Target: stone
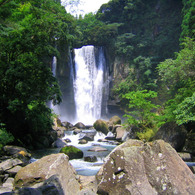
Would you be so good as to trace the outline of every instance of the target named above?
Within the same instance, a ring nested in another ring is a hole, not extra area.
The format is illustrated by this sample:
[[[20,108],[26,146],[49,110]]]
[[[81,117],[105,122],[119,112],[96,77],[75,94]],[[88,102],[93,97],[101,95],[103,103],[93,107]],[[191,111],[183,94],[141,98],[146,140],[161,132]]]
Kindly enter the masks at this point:
[[[10,176],[14,177],[17,173],[22,167],[17,165],[18,166],[13,167],[13,168],[6,171]]]
[[[64,137],[65,133],[66,130],[68,130],[64,127],[57,127],[56,131],[57,133],[57,137],[60,138]]]
[[[1,170],[4,171],[8,170],[17,165],[22,165],[23,163],[21,160],[17,159],[9,159],[0,163],[0,172]]]
[[[71,140],[69,138],[65,138],[64,141],[67,143],[71,143]]]
[[[65,141],[59,138],[52,144],[52,147],[57,148],[61,148],[66,146],[67,145]]]
[[[107,151],[107,149],[99,146],[95,146],[95,147],[88,149],[88,151],[98,152]]]
[[[41,186],[40,186],[36,189],[42,193],[40,194],[51,195],[55,195],[53,194],[60,195],[64,195],[64,192],[61,184],[59,178],[55,175],[52,176],[48,179],[45,181],[44,182]]]
[[[117,127],[116,130],[116,140],[121,141],[125,141],[126,135],[127,135],[127,131],[126,131],[125,127],[124,127],[120,126],[122,127]]]
[[[178,126],[176,123],[172,122],[167,122],[169,123],[166,123],[162,126],[160,128],[156,134],[153,138],[152,140],[156,140],[161,139],[168,143],[179,152],[182,150],[185,144],[185,141],[187,136],[187,132],[184,126],[182,125]]]
[[[0,194],[11,195],[12,195],[12,189],[7,187],[1,187],[0,185]]]
[[[94,138],[97,132],[94,128],[93,130],[86,130],[82,132],[83,133],[79,135],[82,136],[80,139],[84,139],[88,141],[94,141]]]
[[[86,135],[83,136],[83,137],[78,140],[86,140],[88,142],[89,141],[93,141],[94,139]]]
[[[84,161],[91,162],[97,162],[97,157],[95,156],[85,156],[84,159]]]
[[[97,194],[107,194],[111,195],[128,194],[148,194],[152,195],[163,194],[194,194],[195,190],[195,177],[191,171],[185,163],[179,156],[175,150],[167,143],[162,140],[158,140],[153,142],[145,143],[141,141],[137,140],[129,140],[114,149],[107,157],[106,161],[97,174],[96,177],[98,184],[98,190]]]
[[[44,182],[53,176],[56,176],[63,190],[64,195],[65,194],[77,194],[80,190],[80,186],[77,179],[76,178],[76,172],[72,166],[69,162],[69,157],[64,154],[58,153],[60,154],[54,154],[47,156],[44,157],[24,167],[16,174],[14,186],[17,188],[26,187],[30,187],[38,183],[43,182]]]
[[[80,195],[96,195],[97,193],[96,194],[97,190],[97,181],[95,177],[96,176],[81,176],[80,174],[79,179],[79,181],[81,185],[81,190],[79,194]]]
[[[79,129],[85,129],[86,128],[84,124],[80,122],[77,123],[73,126]]]
[[[66,127],[68,129],[72,128],[73,126],[70,122],[64,121],[66,122],[62,122],[62,126]]]
[[[121,118],[117,116],[113,116],[113,117],[109,119],[109,124],[113,125],[117,125],[118,123],[120,126],[121,122]]]
[[[3,149],[7,155],[12,155],[10,156],[21,154],[22,156],[29,157],[30,159],[31,155],[25,148],[17,146],[9,145],[7,145],[3,147]]]
[[[96,120],[96,121],[93,125],[96,130],[101,132],[105,134],[106,136],[109,131],[107,122],[103,120],[99,119],[100,120]]]
[[[60,153],[62,153],[66,154],[69,158],[70,160],[73,159],[79,159],[83,157],[83,153],[82,150],[79,149],[74,146],[69,145],[71,146],[66,146],[62,148],[61,147]]]
[[[190,153],[178,152],[180,153],[178,153],[181,158],[185,161],[192,161],[192,158]]]
[[[76,135],[82,132],[82,131],[83,130],[79,129],[76,128],[73,132],[74,135]]]
[[[3,184],[2,186],[6,188],[13,189],[14,178],[9,177]]]
[[[80,139],[78,143],[81,144],[87,144],[89,142],[87,140],[83,139],[81,139],[81,141]]]

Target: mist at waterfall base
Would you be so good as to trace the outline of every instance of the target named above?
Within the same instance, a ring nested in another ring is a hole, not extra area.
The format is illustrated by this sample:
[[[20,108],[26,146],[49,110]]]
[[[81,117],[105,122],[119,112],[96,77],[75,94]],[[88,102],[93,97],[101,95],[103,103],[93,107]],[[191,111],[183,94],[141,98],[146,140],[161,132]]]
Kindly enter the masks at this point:
[[[61,120],[70,122],[75,125],[77,122],[81,122],[87,125],[92,125],[96,120],[101,118],[105,118],[107,113],[107,105],[109,93],[109,85],[110,81],[109,70],[106,61],[103,47],[95,47],[91,45],[88,46],[83,46],[82,48],[74,49],[73,60],[70,56],[70,60],[69,64],[70,68],[70,81],[72,88],[69,93],[71,93],[74,95],[64,94],[62,96],[62,104],[65,104],[65,102],[68,102],[66,106],[63,106],[63,110],[61,107],[61,104],[56,106],[51,105],[51,107]],[[54,58],[53,63],[53,74],[56,75],[55,71],[57,65],[56,58]],[[69,101],[68,97],[73,99]]]

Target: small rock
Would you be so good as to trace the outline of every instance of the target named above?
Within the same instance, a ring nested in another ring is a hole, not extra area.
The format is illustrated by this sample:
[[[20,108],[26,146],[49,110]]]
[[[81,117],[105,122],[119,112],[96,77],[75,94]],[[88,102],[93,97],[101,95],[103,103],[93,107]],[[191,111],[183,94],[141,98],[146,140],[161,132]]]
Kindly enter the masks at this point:
[[[67,143],[71,143],[71,140],[68,138],[67,138],[63,140]]]
[[[86,128],[84,124],[80,122],[77,123],[73,126],[79,129],[85,129]]]
[[[51,145],[55,148],[61,148],[66,146],[66,142],[63,140],[59,138]]]
[[[83,132],[81,131],[83,130],[79,129],[76,128],[73,132],[74,135],[78,135],[76,134]]]
[[[9,159],[0,163],[0,170],[4,171],[8,170],[17,165],[20,165],[24,163],[20,160],[18,159]]]
[[[84,161],[91,162],[97,162],[97,157],[95,156],[86,156],[85,158],[84,156]]]
[[[6,181],[7,182],[3,183],[3,187],[11,189],[13,189],[14,178],[9,177]]]
[[[107,149],[102,147],[97,146],[92,148],[91,148],[87,151],[91,151],[98,152],[107,151]]]
[[[82,140],[79,140],[79,144],[87,144],[88,142],[88,141],[84,139],[80,139]]]
[[[22,167],[20,166],[17,166],[13,167],[13,168],[6,171],[9,175],[14,177],[17,173]]]
[[[178,153],[180,157],[181,157],[183,161],[189,161],[190,162],[192,160],[191,155],[190,153],[184,153],[180,152]]]

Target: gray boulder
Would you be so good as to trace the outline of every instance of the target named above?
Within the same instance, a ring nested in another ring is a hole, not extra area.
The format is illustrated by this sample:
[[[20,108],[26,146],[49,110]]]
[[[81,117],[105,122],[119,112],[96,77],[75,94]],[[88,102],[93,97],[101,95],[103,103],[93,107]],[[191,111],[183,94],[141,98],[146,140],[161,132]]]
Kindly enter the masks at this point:
[[[128,194],[148,194],[152,195],[163,194],[194,194],[195,190],[195,177],[191,171],[185,163],[179,156],[176,151],[172,148],[170,144],[163,142],[165,141],[160,140],[149,143],[144,143],[138,140],[129,140],[123,144],[119,146],[113,151],[108,156],[105,163],[102,167],[98,173],[96,177],[98,181],[98,194],[107,194],[111,195]]]
[[[81,144],[87,144],[89,142],[87,140],[83,139],[81,139],[81,141],[80,139],[78,143]]]
[[[59,138],[51,145],[55,148],[61,148],[66,146],[67,145],[65,141]]]
[[[37,161],[30,164],[20,170],[15,177],[15,182],[14,184],[15,188],[28,187],[34,186],[36,184],[44,182],[54,175],[56,176],[62,189],[64,194],[77,194],[80,190],[80,186],[76,178],[76,173],[74,169],[70,163],[69,162],[68,158],[69,157],[64,154],[51,154],[53,155],[46,156]]]
[[[166,123],[161,127],[160,128],[156,134],[153,138],[152,140],[156,140],[161,139],[168,143],[179,152],[182,150],[185,144],[185,141],[187,136],[187,132],[184,126],[183,125],[179,126],[174,122],[170,122]]]
[[[86,128],[84,124],[80,122],[77,123],[73,126],[79,129],[85,129]]]

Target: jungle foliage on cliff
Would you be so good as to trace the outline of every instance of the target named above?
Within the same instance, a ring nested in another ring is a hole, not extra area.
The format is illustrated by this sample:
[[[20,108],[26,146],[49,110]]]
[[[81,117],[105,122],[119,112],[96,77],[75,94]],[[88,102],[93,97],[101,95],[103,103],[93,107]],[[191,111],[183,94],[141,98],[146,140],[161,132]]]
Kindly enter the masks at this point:
[[[149,1],[139,0],[112,0],[106,4],[102,5],[96,14],[90,13],[83,18],[81,17],[77,20],[77,24],[80,29],[81,33],[78,44],[87,44],[104,45],[107,49],[109,63],[113,65],[114,63],[118,73],[114,77],[114,90],[112,96],[119,96],[121,99],[120,103],[128,112],[127,116],[129,125],[136,125],[140,127],[146,126],[146,128],[157,128],[164,123],[170,121],[176,121],[179,125],[191,123],[195,122],[195,114],[194,93],[195,85],[194,81],[195,73],[194,51],[195,13],[195,2],[191,0],[153,0]],[[148,105],[153,105],[147,113],[144,107],[144,103],[148,102]],[[158,96],[148,99],[148,98],[154,91],[158,93]],[[145,113],[148,117],[144,120],[141,120]],[[154,116],[154,112],[159,114]]]

